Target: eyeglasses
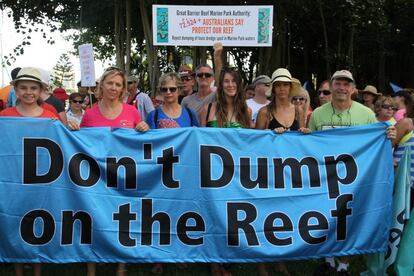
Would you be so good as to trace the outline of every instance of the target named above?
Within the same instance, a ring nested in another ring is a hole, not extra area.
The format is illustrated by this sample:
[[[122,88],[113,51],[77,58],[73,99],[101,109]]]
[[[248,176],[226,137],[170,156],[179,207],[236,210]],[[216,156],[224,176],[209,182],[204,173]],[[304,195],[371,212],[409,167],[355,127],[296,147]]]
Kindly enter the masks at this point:
[[[186,77],[181,77],[181,80],[184,81],[189,81],[193,80],[193,78],[189,76],[184,76]]]
[[[176,87],[160,87],[159,89],[161,93],[167,93],[169,90],[171,93],[175,93],[176,92],[178,88]]]
[[[384,104],[380,106],[382,107],[380,108],[390,110],[397,111],[398,109],[391,105]]]
[[[80,101],[74,100],[70,101],[73,103],[75,103],[82,104],[83,102],[83,100],[78,100]]]
[[[306,101],[306,98],[302,97],[300,97],[294,96],[296,97],[292,97],[292,101]]]
[[[133,82],[127,82],[128,86],[129,85],[133,84]]]
[[[319,90],[318,93],[318,95],[324,94],[323,95],[327,96],[331,94],[331,91],[327,90]]]
[[[213,76],[211,73],[197,73],[197,77],[200,78],[209,78]]]

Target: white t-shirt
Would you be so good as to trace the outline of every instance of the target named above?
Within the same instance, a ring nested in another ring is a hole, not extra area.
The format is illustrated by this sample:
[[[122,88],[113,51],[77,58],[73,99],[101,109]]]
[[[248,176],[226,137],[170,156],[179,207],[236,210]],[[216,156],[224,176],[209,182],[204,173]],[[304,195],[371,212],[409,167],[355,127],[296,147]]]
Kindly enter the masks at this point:
[[[147,116],[154,108],[151,98],[145,93],[143,92],[138,92],[138,93],[135,98],[135,102],[134,104],[137,108],[141,116],[142,121],[145,121]]]
[[[253,98],[246,100],[246,103],[248,107],[252,110],[252,120],[255,124],[257,116],[260,109],[261,108],[269,104],[270,102],[268,99],[265,104],[260,104],[253,100]]]

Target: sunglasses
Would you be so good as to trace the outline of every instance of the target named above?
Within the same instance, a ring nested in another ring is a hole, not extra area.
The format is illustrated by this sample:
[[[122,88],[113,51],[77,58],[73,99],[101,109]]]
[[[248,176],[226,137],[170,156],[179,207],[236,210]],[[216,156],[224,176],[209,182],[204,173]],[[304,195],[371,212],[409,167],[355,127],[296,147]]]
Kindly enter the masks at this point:
[[[398,109],[391,105],[384,104],[380,106],[382,107],[380,108],[390,110],[397,111]]]
[[[73,103],[75,103],[82,104],[83,102],[83,100],[78,100],[80,101],[74,100],[70,101]]]
[[[167,93],[169,91],[172,93],[174,93],[179,89],[176,87],[160,87],[159,89],[161,93]]]
[[[292,97],[292,101],[305,101],[306,99],[307,98],[301,97]]]
[[[319,90],[318,93],[318,95],[324,94],[323,95],[327,96],[331,94],[331,91],[327,90]]]
[[[200,78],[208,78],[212,77],[212,74],[210,73],[197,73],[197,77]]]
[[[184,81],[189,81],[193,80],[193,78],[188,76],[184,76],[186,77],[181,77],[181,80]]]

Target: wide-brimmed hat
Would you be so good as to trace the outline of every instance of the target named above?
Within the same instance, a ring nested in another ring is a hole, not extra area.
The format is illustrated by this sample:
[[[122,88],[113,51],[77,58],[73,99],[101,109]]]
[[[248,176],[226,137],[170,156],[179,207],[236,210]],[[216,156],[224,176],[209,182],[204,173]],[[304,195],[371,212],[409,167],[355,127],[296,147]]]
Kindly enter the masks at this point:
[[[277,68],[272,74],[272,83],[274,83],[278,81],[283,82],[289,82],[291,83],[291,87],[289,95],[289,97],[297,96],[300,92],[301,84],[299,80],[295,78],[292,77],[290,72],[287,69],[283,68]]]
[[[272,77],[271,78],[273,83],[277,81],[286,82],[292,82],[292,78],[291,74],[287,69],[283,68],[278,68],[272,73]]]
[[[10,82],[10,84],[15,85],[16,82],[23,80],[33,81],[38,83],[42,85],[42,86],[47,88],[48,84],[44,79],[43,73],[41,69],[33,67],[22,67],[18,74],[16,78]]]
[[[337,71],[332,75],[331,80],[332,82],[335,79],[346,79],[352,82],[355,82],[353,76],[351,72],[347,70],[341,70]]]
[[[369,93],[375,96],[380,96],[383,94],[379,93],[378,94],[377,88],[371,85],[368,85],[360,92],[365,93]]]

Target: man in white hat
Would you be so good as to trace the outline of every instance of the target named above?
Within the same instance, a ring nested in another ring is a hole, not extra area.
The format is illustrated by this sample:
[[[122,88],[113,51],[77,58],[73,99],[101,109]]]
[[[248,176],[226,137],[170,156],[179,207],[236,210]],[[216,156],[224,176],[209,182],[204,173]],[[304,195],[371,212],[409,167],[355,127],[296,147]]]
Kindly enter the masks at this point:
[[[312,114],[310,120],[309,127],[312,131],[319,130],[323,130],[331,128],[363,125],[377,122],[374,112],[367,107],[351,99],[352,94],[354,93],[355,85],[354,79],[350,71],[345,70],[341,70],[335,72],[331,78],[330,83],[330,90],[332,93],[332,98],[331,102],[315,109]],[[325,258],[325,263],[315,271],[314,275],[329,275],[335,270],[337,270],[337,275],[343,275],[341,276],[351,275],[348,273],[349,261],[349,256],[339,257],[339,262],[337,267],[333,257]],[[394,126],[390,126],[387,130],[387,137],[393,140],[396,136],[396,130]]]
[[[310,130],[321,130],[338,127],[342,127],[368,124],[377,122],[373,111],[359,103],[352,100],[351,97],[354,92],[355,85],[353,76],[348,70],[341,70],[335,72],[330,81],[330,90],[332,93],[332,99],[330,104],[326,104],[318,108],[312,113],[309,125]]]

